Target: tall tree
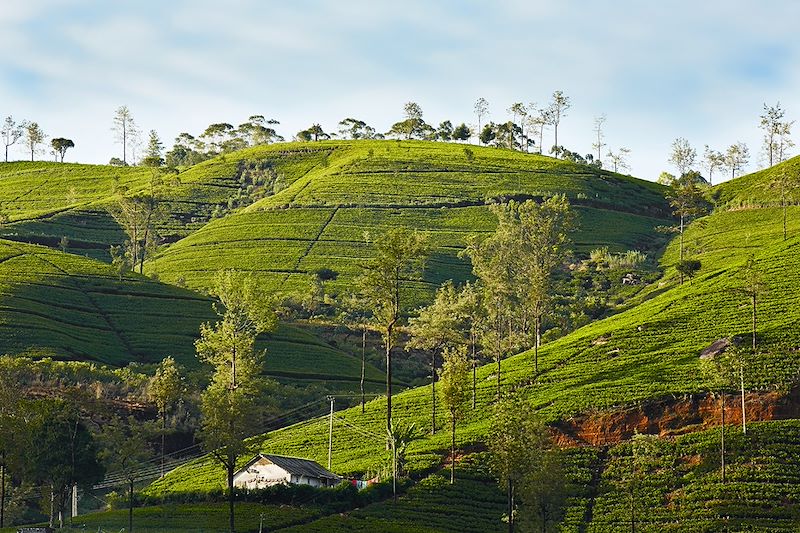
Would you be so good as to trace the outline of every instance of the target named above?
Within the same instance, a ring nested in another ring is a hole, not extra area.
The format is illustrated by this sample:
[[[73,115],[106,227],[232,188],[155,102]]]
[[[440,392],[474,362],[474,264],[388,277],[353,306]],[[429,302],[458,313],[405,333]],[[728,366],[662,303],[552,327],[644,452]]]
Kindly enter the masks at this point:
[[[562,119],[567,114],[567,110],[571,107],[571,102],[568,96],[564,95],[562,91],[558,90],[553,93],[551,102],[549,106],[549,113],[550,123],[554,128],[554,146],[558,147],[558,128]]]
[[[697,186],[698,176],[696,172],[688,172],[673,181],[667,194],[668,199],[673,210],[673,214],[679,219],[679,225],[675,229],[679,234],[679,261],[677,267],[680,277],[680,284],[684,281],[685,264],[684,257],[684,232],[686,226],[691,219],[705,212],[705,202],[701,191]]]
[[[425,138],[430,136],[435,133],[432,127],[425,123],[423,119],[423,112],[419,104],[415,102],[407,102],[404,106],[404,120],[393,124],[387,135],[401,136],[407,140],[414,138]]]
[[[550,309],[550,296],[552,292],[552,279],[557,269],[562,266],[570,251],[570,240],[569,235],[573,228],[575,219],[565,195],[556,195],[539,204],[531,200],[518,204],[509,204],[518,227],[515,238],[515,258],[517,263],[515,284],[526,315],[531,313],[533,321],[534,370],[538,373],[538,353],[541,342],[541,331],[544,318]],[[524,315],[523,324],[528,322]]]
[[[126,252],[132,269],[139,265],[139,272],[143,274],[143,263],[150,250],[157,244],[156,226],[166,216],[154,191],[150,193],[139,193],[131,195],[120,195],[116,203],[111,205],[108,210],[117,223],[121,226],[128,236],[129,240],[126,244]]]
[[[31,155],[31,161],[34,161],[35,154],[39,151],[39,147],[45,140],[46,136],[42,128],[38,124],[37,122],[31,122],[24,125],[25,142]]]
[[[538,153],[543,154],[543,139],[545,128],[552,123],[550,107],[538,108],[535,103],[530,103],[528,107],[528,119],[530,128],[538,133],[539,147]]]
[[[490,469],[500,485],[505,487],[507,494],[507,516],[509,533],[514,533],[517,511],[516,492],[527,480],[531,472],[537,470],[541,464],[545,451],[551,447],[549,434],[545,425],[533,414],[531,406],[516,395],[501,400],[496,406],[491,421],[488,442]]]
[[[15,122],[12,116],[5,117],[5,119],[0,130],[0,135],[2,138],[5,150],[5,162],[8,162],[8,150],[10,146],[14,145],[17,141],[23,137],[25,124],[24,122],[20,124]]]
[[[214,309],[220,318],[215,324],[206,323],[201,326],[200,337],[195,344],[199,360],[215,368],[211,380],[201,399],[202,424],[201,433],[204,446],[224,469],[226,474],[229,500],[229,531],[234,532],[234,504],[233,479],[238,458],[248,451],[244,440],[251,434],[254,420],[258,419],[258,400],[261,384],[262,356],[255,352],[254,345],[258,334],[273,330],[277,322],[270,299],[261,292],[253,279],[233,271],[218,272],[211,294],[217,299]]]
[[[676,138],[671,145],[671,149],[668,161],[675,166],[679,177],[691,170],[696,161],[697,154],[696,151],[685,138]]]
[[[110,422],[103,425],[103,440],[106,446],[101,454],[110,473],[118,475],[127,482],[128,494],[128,532],[133,531],[134,490],[136,482],[141,479],[143,468],[147,467],[151,455],[145,427],[131,416],[126,422],[115,416]]]
[[[725,166],[731,173],[731,179],[735,178],[739,173],[749,162],[749,150],[746,144],[742,142],[738,142],[728,147],[724,155]]]
[[[720,152],[712,149],[707,145],[705,145],[703,157],[703,165],[708,173],[708,181],[711,186],[713,183],[713,174],[715,170],[719,170],[725,168],[725,156]]]
[[[646,480],[652,475],[652,471],[656,467],[657,445],[655,436],[636,433],[630,442],[630,455],[626,457],[621,468],[620,485],[628,494],[631,532],[635,532],[641,505],[639,499],[639,493]]]
[[[339,122],[339,130],[340,134],[343,138],[358,139],[371,139],[375,137],[375,129],[364,122],[364,121],[353,118],[346,118]]]
[[[433,435],[436,431],[436,397],[437,355],[449,347],[455,346],[460,340],[458,309],[458,292],[451,281],[446,281],[437,291],[435,299],[430,305],[419,310],[418,316],[409,320],[410,341],[406,345],[406,349],[422,349],[430,352],[431,359],[430,364],[431,382],[432,418],[431,431]]]
[[[472,133],[469,127],[464,123],[462,123],[454,128],[452,136],[453,140],[460,141],[466,141],[471,137]]]
[[[474,112],[477,118],[477,126],[476,133],[480,134],[482,131],[481,126],[483,117],[488,115],[489,111],[489,105],[488,101],[484,97],[479,97],[474,106]],[[479,137],[479,143],[481,140]]]
[[[389,231],[375,243],[375,256],[362,265],[362,272],[357,281],[359,291],[371,309],[376,327],[380,329],[384,342],[386,361],[386,384],[387,404],[386,427],[388,437],[392,432],[392,354],[399,324],[403,315],[405,302],[402,287],[404,282],[418,278],[421,274],[427,252],[426,238],[418,232],[411,233],[404,229],[398,228]]]
[[[624,170],[631,170],[627,159],[631,151],[625,147],[620,147],[616,153],[609,150],[606,155],[611,159],[613,171],[616,172]]]
[[[464,417],[465,406],[469,393],[469,363],[466,352],[466,347],[462,345],[457,347],[449,347],[443,352],[442,383],[441,391],[443,403],[449,414],[451,429],[451,485],[455,480],[455,450],[457,421]]]
[[[602,150],[606,145],[603,141],[605,136],[604,135],[603,128],[607,118],[605,114],[602,114],[594,119],[594,126],[595,140],[591,147],[597,151],[596,161],[600,161],[602,164]]]
[[[58,137],[60,138],[53,138],[51,141],[51,145],[53,150],[60,158],[60,162],[63,163],[64,161],[65,154],[67,150],[74,147],[75,145],[73,141],[69,139]]]
[[[752,349],[754,353],[757,348],[757,316],[758,300],[766,291],[766,285],[763,280],[761,272],[754,257],[752,255],[738,272],[739,283],[735,291],[742,295],[747,299],[751,306],[751,325]]]
[[[130,141],[131,133],[137,129],[132,114],[127,106],[122,105],[115,112],[112,123],[112,131],[115,133],[117,142],[122,144],[122,156],[123,165],[127,165],[128,145]]]
[[[454,128],[450,120],[447,120],[440,123],[436,131],[436,139],[443,141],[452,141],[454,133]]]
[[[476,408],[477,396],[477,376],[478,354],[478,345],[486,330],[486,312],[483,300],[483,292],[477,283],[467,282],[460,291],[457,308],[459,321],[461,325],[461,334],[467,336],[464,340],[469,349],[472,372],[472,408]]]
[[[160,421],[160,435],[161,447],[160,452],[161,476],[165,475],[165,459],[167,424],[169,414],[185,392],[185,384],[179,368],[173,357],[168,356],[163,359],[156,370],[148,385],[148,398],[156,407]]]
[[[777,190],[779,196],[782,213],[782,226],[783,240],[787,240],[787,228],[788,206],[795,190],[800,188],[797,178],[788,173],[784,167],[780,175],[769,187]]]
[[[509,107],[508,112],[512,117],[511,125],[517,125],[517,117],[520,117],[520,123],[524,125],[527,112],[526,108],[522,102],[518,102]],[[521,138],[520,145],[525,147],[524,130],[521,126],[519,130]],[[515,149],[515,140],[513,134],[510,137],[508,145],[510,149]],[[510,128],[512,132],[516,131],[513,126]]]
[[[764,150],[768,157],[768,161],[770,168],[775,162],[775,158],[782,132],[790,123],[783,122],[785,115],[785,111],[781,106],[779,101],[775,106],[768,106],[765,102],[763,105],[763,113],[760,117],[760,123],[759,127],[764,131]]]
[[[275,141],[282,141],[283,137],[278,134],[274,127],[281,123],[275,119],[267,119],[262,115],[253,115],[248,118],[248,121],[239,125],[237,131],[239,137],[246,146],[257,146],[271,143]]]
[[[156,168],[164,165],[163,148],[163,144],[155,130],[150,130],[148,139],[148,143],[142,163],[145,166]]]

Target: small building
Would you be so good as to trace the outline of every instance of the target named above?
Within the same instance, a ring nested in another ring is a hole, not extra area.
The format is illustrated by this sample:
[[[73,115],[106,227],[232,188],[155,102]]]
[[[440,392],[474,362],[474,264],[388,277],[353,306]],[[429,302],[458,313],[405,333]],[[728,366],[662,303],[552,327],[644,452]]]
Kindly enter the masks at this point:
[[[233,482],[235,487],[249,489],[260,489],[279,484],[301,484],[316,487],[328,487],[336,485],[341,481],[340,477],[324,468],[315,461],[299,458],[268,454],[259,454],[252,459],[241,469],[234,474]]]

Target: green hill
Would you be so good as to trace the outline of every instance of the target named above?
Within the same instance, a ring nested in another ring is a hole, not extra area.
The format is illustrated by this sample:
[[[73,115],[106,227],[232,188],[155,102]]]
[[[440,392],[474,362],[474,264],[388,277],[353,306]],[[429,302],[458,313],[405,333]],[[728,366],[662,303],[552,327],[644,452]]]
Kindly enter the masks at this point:
[[[457,256],[470,235],[493,231],[495,221],[485,203],[506,198],[540,198],[564,192],[575,206],[582,226],[575,237],[579,252],[606,245],[613,251],[658,248],[660,242],[653,228],[665,224],[668,210],[659,185],[547,157],[510,151],[445,143],[381,141],[334,141],[253,148],[198,165],[196,171],[218,176],[230,171],[233,157],[265,162],[276,169],[276,192],[229,216],[213,222],[163,251],[147,268],[169,282],[181,281],[193,288],[207,287],[215,269],[233,268],[255,272],[271,290],[293,291],[306,287],[310,275],[325,267],[340,274],[330,285],[334,292],[346,289],[358,271],[358,263],[372,253],[368,240],[379,238],[387,229],[400,226],[429,233],[434,250],[421,283],[409,287],[419,293],[414,302],[420,303],[435,286],[447,279],[464,280],[470,275],[470,264]],[[291,166],[282,160],[290,156]]]
[[[670,243],[661,262],[666,276],[641,292],[641,303],[633,308],[587,326],[544,346],[540,353],[540,375],[533,375],[531,352],[508,358],[503,363],[503,387],[525,391],[537,413],[552,423],[585,413],[608,410],[707,391],[708,385],[699,369],[699,352],[718,339],[748,332],[750,314],[747,302],[733,291],[739,284],[737,276],[742,265],[753,254],[770,290],[761,303],[759,334],[761,350],[746,372],[745,385],[750,390],[785,390],[797,376],[796,350],[800,344],[800,311],[795,302],[800,288],[800,207],[790,209],[790,239],[782,241],[780,209],[772,208],[718,212],[693,223],[686,235],[688,255],[699,259],[703,266],[695,278],[680,286],[672,266],[677,261],[677,242]],[[358,410],[346,410],[339,415],[348,422],[339,426],[334,439],[333,469],[339,472],[361,472],[378,468],[385,460],[382,436],[385,412],[384,399],[370,402],[364,415]],[[324,461],[327,453],[326,420],[312,420],[253,440],[254,449],[305,456]],[[478,409],[472,411],[462,425],[458,438],[461,447],[479,443],[486,437],[488,410],[495,396],[493,364],[479,369]],[[221,485],[220,469],[205,459],[178,469],[152,486],[154,490],[180,491]],[[429,427],[430,389],[422,388],[401,393],[395,397],[395,418]],[[426,468],[440,463],[449,443],[445,432],[414,442],[409,451],[412,468]]]
[[[199,294],[136,275],[126,276],[121,282],[108,264],[41,246],[5,241],[0,242],[0,353],[71,360],[90,360],[121,367],[131,362],[154,363],[169,354],[187,366],[197,366],[194,345],[201,323],[215,319],[209,299]],[[261,338],[258,348],[267,350],[266,374],[273,377],[294,382],[329,380],[332,386],[356,391],[360,372],[360,360],[295,327],[281,324],[278,330]],[[368,364],[365,375],[371,389],[382,382],[382,371]]]

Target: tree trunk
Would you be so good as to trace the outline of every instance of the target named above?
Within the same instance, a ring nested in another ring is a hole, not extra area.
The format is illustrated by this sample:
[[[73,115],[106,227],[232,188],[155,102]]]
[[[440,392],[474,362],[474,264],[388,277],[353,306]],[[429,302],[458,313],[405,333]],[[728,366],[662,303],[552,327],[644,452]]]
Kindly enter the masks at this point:
[[[229,457],[229,461],[226,466],[227,470],[227,476],[229,496],[229,527],[230,533],[235,533],[234,510],[234,490],[233,479],[234,477],[235,461]]]
[[[392,436],[392,357],[391,353],[392,347],[392,341],[393,325],[387,326],[385,344],[386,368],[386,384],[387,406],[387,414],[386,419],[387,435]]]
[[[680,219],[680,230],[679,243],[679,264],[682,264],[684,259],[684,243],[683,239],[684,233],[684,216],[685,215],[681,214]],[[682,270],[679,272],[680,276],[680,284],[683,284],[684,280],[684,275]]]
[[[472,408],[475,409],[476,407],[476,395],[477,373],[477,362],[475,358],[475,349],[473,344],[472,365]]]
[[[757,347],[757,333],[756,335],[757,327],[757,296],[754,289],[752,296],[752,347],[754,354]]]
[[[431,433],[434,434],[436,433],[436,391],[435,387],[436,381],[435,351],[435,350],[431,354],[431,370],[432,412],[432,429]]]
[[[450,483],[453,484],[455,480],[455,448],[456,426],[456,419],[454,413],[451,413],[451,476]]]
[[[6,453],[4,450],[0,456],[1,463],[0,464],[0,528],[4,527],[5,513],[5,502],[6,496],[5,492],[6,488],[5,484],[6,472],[6,466],[5,461]]]
[[[133,531],[133,518],[134,496],[134,480],[130,478],[129,483],[129,501],[128,524],[128,531],[131,532]]]
[[[514,506],[514,489],[513,482],[509,478],[508,483],[507,493],[508,515],[508,532],[513,533],[514,529],[514,520],[513,516]]]
[[[538,354],[540,343],[541,334],[540,336],[541,327],[541,317],[537,315],[535,318],[535,334],[534,355],[535,371],[538,375]]]
[[[726,475],[725,452],[725,394],[723,390],[721,393],[721,459],[722,481],[724,484],[726,481]]]
[[[741,408],[742,424],[743,434],[746,434],[746,418],[745,399],[744,378],[743,363],[740,366],[740,374],[741,396]]]
[[[166,421],[166,412],[163,412],[161,418],[162,418],[161,437],[161,468],[160,477],[164,478],[165,472],[165,443]]]
[[[365,409],[365,391],[364,387],[365,383],[365,351],[367,331],[366,327],[364,327],[362,333],[362,351],[361,366],[360,383],[361,405],[361,412],[364,413]]]

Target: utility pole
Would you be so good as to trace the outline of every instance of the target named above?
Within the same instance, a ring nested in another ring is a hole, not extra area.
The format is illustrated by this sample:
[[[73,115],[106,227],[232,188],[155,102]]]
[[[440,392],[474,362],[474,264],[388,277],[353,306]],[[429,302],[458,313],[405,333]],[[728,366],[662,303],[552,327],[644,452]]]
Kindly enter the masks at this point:
[[[328,469],[330,470],[332,466],[332,448],[333,426],[333,420],[334,410],[335,396],[329,396],[327,397],[330,402],[329,432],[328,455]]]
[[[259,533],[263,533],[263,525],[264,515],[262,512],[260,515],[260,522],[259,529]]]

